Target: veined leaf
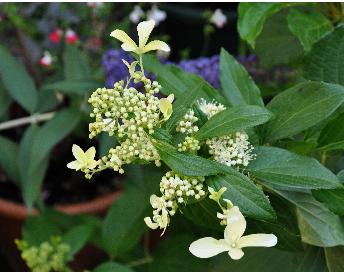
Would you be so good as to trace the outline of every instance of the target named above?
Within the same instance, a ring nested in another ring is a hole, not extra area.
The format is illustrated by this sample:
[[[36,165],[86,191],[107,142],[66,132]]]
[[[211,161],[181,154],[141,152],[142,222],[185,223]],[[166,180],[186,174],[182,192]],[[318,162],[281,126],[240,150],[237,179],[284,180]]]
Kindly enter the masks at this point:
[[[227,189],[223,195],[223,197],[232,201],[234,205],[238,205],[243,214],[251,218],[260,220],[273,221],[276,219],[276,215],[268,199],[264,194],[262,190],[257,187],[249,178],[237,171],[232,171],[234,172],[223,175],[208,177],[206,181],[208,185],[216,190],[226,187]]]
[[[2,136],[0,136],[0,163],[1,167],[12,181],[13,181],[18,185],[20,186],[20,177],[18,167],[18,145],[14,142],[13,141]]]
[[[322,165],[315,159],[295,154],[286,150],[274,147],[264,147],[262,146],[255,148],[256,159],[251,161],[247,168],[251,175],[267,184],[272,184],[275,188],[279,188],[285,190],[297,191],[301,190],[310,189],[337,188],[342,187],[337,177],[332,172]]]
[[[277,116],[266,125],[268,140],[273,141],[295,135],[313,126],[331,115],[344,101],[344,87],[339,85],[320,82],[303,82],[285,91],[274,97],[266,107]]]
[[[84,95],[92,91],[93,91],[102,86],[101,83],[98,82],[94,80],[82,80],[79,79],[75,80],[69,80],[56,82],[49,84],[43,86],[42,89],[45,90],[58,91],[67,94],[71,94]]]
[[[264,106],[260,91],[259,89],[243,66],[232,57],[226,50],[222,48],[221,51],[220,58],[221,86],[223,94],[232,106],[249,105],[253,105]]]
[[[220,112],[215,115],[206,122],[194,136],[199,140],[226,135],[239,131],[242,131],[255,126],[259,125],[268,121],[272,116],[270,112],[264,108],[256,106],[249,105],[247,106],[240,106],[231,108]]]
[[[87,62],[86,57],[76,46],[72,45],[66,45],[63,57],[64,65],[64,72],[66,80],[77,80],[89,78],[91,73],[89,64]]]
[[[109,262],[101,264],[94,269],[93,272],[129,272],[133,272],[135,271],[130,268],[120,264],[112,262]]]
[[[333,247],[325,248],[325,252],[326,260],[329,271],[330,272],[339,272],[344,271],[344,261],[342,257],[343,255],[344,257],[344,248],[343,246],[339,246],[337,247]]]

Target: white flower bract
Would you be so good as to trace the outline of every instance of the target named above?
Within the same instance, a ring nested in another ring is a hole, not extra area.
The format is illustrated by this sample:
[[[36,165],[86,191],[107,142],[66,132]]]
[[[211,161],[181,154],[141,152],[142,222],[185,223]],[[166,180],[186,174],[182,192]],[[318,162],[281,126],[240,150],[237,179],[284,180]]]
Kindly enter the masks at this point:
[[[202,112],[206,114],[208,118],[209,119],[215,115],[216,114],[226,109],[226,108],[223,104],[219,103],[214,100],[212,102],[208,102],[204,99],[202,98],[198,100],[199,109],[200,108]]]
[[[250,247],[271,247],[277,245],[277,237],[273,234],[251,234],[243,237],[243,235],[246,229],[246,221],[244,217],[237,206],[233,206],[229,211],[226,218],[227,222],[227,225],[224,232],[224,239],[217,239],[210,237],[205,237],[195,241],[190,245],[189,249],[191,253],[197,257],[202,258],[209,258],[214,256],[223,252],[228,252],[228,254],[232,259],[237,260],[243,257],[244,253],[241,248]]]

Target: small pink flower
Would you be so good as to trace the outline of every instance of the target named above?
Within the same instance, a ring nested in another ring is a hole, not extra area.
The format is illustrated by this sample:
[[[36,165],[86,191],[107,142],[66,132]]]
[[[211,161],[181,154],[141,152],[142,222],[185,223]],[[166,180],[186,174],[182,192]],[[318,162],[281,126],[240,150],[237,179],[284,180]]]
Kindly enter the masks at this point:
[[[51,54],[47,51],[45,51],[42,58],[40,59],[39,64],[44,67],[50,67],[53,61]]]
[[[63,31],[60,29],[55,29],[54,31],[49,34],[49,39],[52,43],[56,44],[59,43],[63,34]]]
[[[218,28],[223,28],[224,26],[227,22],[227,18],[224,13],[223,13],[221,9],[216,9],[211,18],[210,19],[211,23],[213,23]]]
[[[73,30],[69,29],[67,29],[65,37],[65,40],[67,44],[72,44],[76,43],[79,39],[79,37]]]

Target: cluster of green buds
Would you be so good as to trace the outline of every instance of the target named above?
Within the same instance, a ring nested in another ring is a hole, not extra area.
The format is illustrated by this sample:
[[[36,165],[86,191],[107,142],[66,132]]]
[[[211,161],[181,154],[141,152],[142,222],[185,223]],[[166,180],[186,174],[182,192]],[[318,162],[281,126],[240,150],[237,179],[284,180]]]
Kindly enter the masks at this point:
[[[161,198],[155,195],[151,195],[151,204],[154,210],[153,213],[153,220],[147,216],[145,219],[147,226],[153,229],[159,228],[164,230],[168,226],[169,220],[169,216],[173,216],[176,212],[178,208],[178,205],[185,204],[187,203],[189,199],[194,199],[198,200],[202,197],[206,195],[203,184],[205,177],[193,177],[178,175],[172,171],[168,171],[162,178],[160,184],[160,191],[162,194]]]
[[[186,136],[183,142],[178,144],[178,151],[181,152],[188,152],[193,153],[197,152],[200,148],[200,144],[198,140],[190,136]]]
[[[31,246],[24,240],[17,240],[15,241],[18,248],[21,252],[21,256],[26,263],[29,268],[31,272],[53,272],[51,271],[60,272],[72,272],[67,266],[67,256],[70,251],[70,245],[63,243],[61,237],[53,237],[48,241],[44,242],[37,246]]]

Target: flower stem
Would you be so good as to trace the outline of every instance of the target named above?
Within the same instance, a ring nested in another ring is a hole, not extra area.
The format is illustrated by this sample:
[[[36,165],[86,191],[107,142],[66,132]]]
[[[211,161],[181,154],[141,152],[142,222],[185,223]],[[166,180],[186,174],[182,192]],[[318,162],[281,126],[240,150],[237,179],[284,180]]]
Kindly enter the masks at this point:
[[[126,265],[129,267],[135,267],[150,263],[154,260],[153,259],[151,256],[147,256],[147,257],[142,258],[131,262]]]
[[[50,113],[37,114],[26,117],[16,119],[0,123],[0,131],[28,124],[32,124],[49,120],[55,115],[55,112],[48,112]]]

